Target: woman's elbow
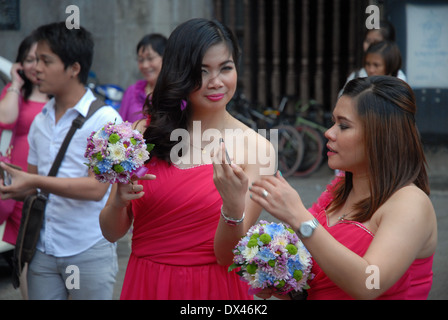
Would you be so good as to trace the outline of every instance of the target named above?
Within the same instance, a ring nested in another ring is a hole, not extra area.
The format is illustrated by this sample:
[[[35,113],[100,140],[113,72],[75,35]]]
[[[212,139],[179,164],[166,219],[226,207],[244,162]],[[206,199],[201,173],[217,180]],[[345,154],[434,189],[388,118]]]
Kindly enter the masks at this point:
[[[121,237],[116,235],[113,235],[104,231],[105,230],[102,230],[102,234],[105,239],[110,242],[113,243],[117,242]]]

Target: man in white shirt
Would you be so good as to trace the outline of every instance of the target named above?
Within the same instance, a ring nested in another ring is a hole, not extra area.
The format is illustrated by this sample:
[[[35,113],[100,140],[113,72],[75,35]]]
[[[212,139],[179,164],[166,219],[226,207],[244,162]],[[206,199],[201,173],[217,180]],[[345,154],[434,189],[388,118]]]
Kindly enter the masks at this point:
[[[79,114],[86,115],[92,101],[97,99],[85,85],[93,57],[93,41],[90,33],[83,28],[67,30],[64,21],[39,27],[34,33],[38,41],[36,53],[38,61],[36,68],[40,91],[54,96],[34,119],[28,137],[30,147],[28,159],[28,173],[3,168],[12,174],[12,186],[0,188],[4,197],[21,198],[25,195],[40,189],[50,193],[46,206],[44,221],[36,251],[28,269],[28,295],[30,299],[79,299],[112,299],[117,268],[116,246],[103,238],[99,225],[99,213],[104,206],[110,191],[110,185],[98,182],[85,164],[86,160],[84,156],[88,138],[92,131],[96,131],[109,121],[120,123],[122,118],[111,106],[104,106],[94,113],[73,136],[56,177],[47,177],[52,164],[73,121]]]

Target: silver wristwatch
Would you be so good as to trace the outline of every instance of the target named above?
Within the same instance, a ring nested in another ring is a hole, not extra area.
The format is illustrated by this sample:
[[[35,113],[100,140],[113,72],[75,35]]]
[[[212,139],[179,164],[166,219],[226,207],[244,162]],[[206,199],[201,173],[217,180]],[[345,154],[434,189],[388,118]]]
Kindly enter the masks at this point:
[[[299,228],[296,232],[301,239],[305,238],[309,238],[313,233],[319,224],[318,220],[315,218],[313,219],[302,223]]]

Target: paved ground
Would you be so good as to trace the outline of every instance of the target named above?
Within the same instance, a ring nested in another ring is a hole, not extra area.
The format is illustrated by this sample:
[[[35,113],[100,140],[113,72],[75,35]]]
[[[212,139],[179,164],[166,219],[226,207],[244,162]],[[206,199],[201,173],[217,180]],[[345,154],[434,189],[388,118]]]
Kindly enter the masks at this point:
[[[439,147],[427,151],[427,155],[429,167],[429,171],[432,193],[431,197],[438,217],[438,227],[439,231],[438,248],[435,257],[433,269],[434,273],[434,281],[432,289],[429,296],[429,300],[448,300],[448,274],[445,269],[448,263],[448,149]],[[333,176],[333,172],[324,164],[318,172],[307,178],[289,178],[290,182],[300,194],[306,206],[310,206],[324,189]],[[3,260],[0,258],[0,300],[14,300],[21,299],[19,290],[14,290],[10,282],[9,269]],[[125,237],[118,242],[119,272],[115,290],[114,299],[119,299],[119,296],[130,251],[129,242],[129,238]],[[263,211],[261,218],[272,222],[273,218]]]

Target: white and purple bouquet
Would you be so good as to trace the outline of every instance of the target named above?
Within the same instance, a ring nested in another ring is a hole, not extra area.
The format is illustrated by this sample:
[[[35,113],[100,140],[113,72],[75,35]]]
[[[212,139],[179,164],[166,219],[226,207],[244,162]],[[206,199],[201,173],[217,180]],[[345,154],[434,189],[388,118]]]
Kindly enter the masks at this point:
[[[145,161],[149,159],[149,154],[155,145],[150,144],[146,144],[142,134],[137,130],[132,129],[131,124],[127,121],[120,124],[110,122],[97,131],[92,132],[87,141],[87,148],[84,156],[89,160],[88,166],[95,174],[97,180],[104,183],[129,183],[131,178],[134,174],[141,178],[145,174],[147,170],[144,166]]]
[[[270,287],[275,289],[279,294],[285,294],[291,291],[301,292],[309,288],[307,281],[312,279],[311,269],[312,265],[311,255],[293,230],[288,226],[281,223],[263,221],[251,227],[246,235],[239,241],[234,250],[234,262],[229,268],[229,272],[236,268],[242,268],[237,273],[241,276],[242,280],[248,283],[251,288],[251,293],[255,294],[263,289]]]

